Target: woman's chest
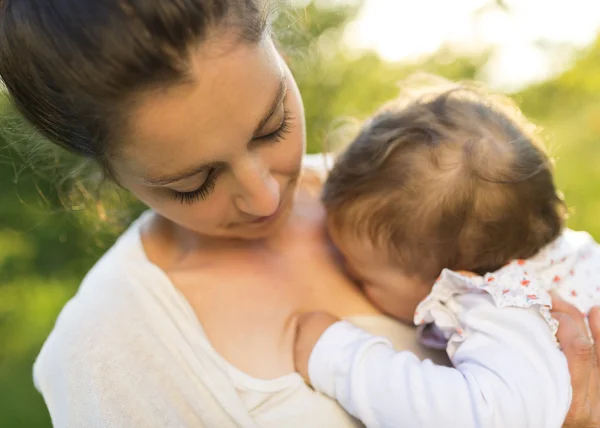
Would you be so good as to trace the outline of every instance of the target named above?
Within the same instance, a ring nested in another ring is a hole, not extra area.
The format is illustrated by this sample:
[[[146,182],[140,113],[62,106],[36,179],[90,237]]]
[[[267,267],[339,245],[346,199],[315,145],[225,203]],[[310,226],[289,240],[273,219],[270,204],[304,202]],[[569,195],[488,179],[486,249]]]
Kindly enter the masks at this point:
[[[228,252],[226,257],[213,257],[201,268],[170,275],[173,282],[193,308],[214,348],[228,361],[245,373],[261,379],[272,379],[295,371],[292,354],[297,315],[310,311],[326,311],[340,317],[362,314],[373,314],[377,312],[353,284],[347,279],[327,253],[315,248],[307,254],[308,249],[289,248],[286,252]]]
[[[346,413],[338,403],[322,394],[315,392],[298,377],[295,384],[280,388],[272,382],[265,383],[266,387],[260,386],[256,389],[251,390],[247,388],[238,389],[238,393],[248,412],[258,426],[268,428],[321,428],[325,427],[338,428],[353,428],[364,427],[361,423]]]

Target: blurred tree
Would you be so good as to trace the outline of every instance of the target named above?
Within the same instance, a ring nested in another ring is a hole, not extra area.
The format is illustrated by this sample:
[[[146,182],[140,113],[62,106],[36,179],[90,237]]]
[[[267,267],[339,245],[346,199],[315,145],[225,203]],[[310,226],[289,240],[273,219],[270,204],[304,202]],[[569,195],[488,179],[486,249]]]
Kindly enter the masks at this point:
[[[312,0],[300,13],[294,12],[282,15],[276,24],[276,32],[302,93],[306,115],[308,148],[310,152],[325,151],[324,142],[332,131],[332,126],[345,118],[363,119],[383,103],[398,95],[400,81],[416,71],[423,71],[442,75],[450,79],[472,79],[487,59],[487,54],[471,56],[458,56],[447,47],[432,56],[413,63],[386,63],[373,52],[354,53],[344,42],[344,30],[347,24],[355,18],[363,2],[352,2],[350,6],[343,2],[335,2],[326,9],[317,8],[318,2]]]
[[[600,195],[599,189],[600,177],[600,82],[600,38],[589,47],[578,53],[575,61],[569,69],[552,80],[533,85],[515,95],[525,114],[534,119],[544,127],[550,150],[557,160],[556,171],[556,181],[565,194],[567,203],[572,211],[569,223],[571,227],[590,231],[596,238],[600,238]]]

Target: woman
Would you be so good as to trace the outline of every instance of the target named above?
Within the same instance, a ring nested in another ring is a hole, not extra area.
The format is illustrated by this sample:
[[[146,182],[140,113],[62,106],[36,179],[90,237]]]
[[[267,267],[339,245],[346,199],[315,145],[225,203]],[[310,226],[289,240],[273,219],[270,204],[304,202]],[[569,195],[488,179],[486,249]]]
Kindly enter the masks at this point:
[[[324,234],[317,178],[301,172],[305,142],[302,103],[294,79],[272,43],[265,14],[258,0],[22,0],[3,2],[0,32],[0,73],[20,112],[53,142],[98,162],[111,177],[153,210],[140,218],[88,274],[76,296],[64,308],[34,367],[35,382],[45,399],[55,426],[139,427],[182,426],[231,427],[353,426],[357,424],[333,402],[310,390],[293,370],[292,348],[297,317],[302,313],[320,310],[351,319],[368,330],[394,337],[397,346],[444,363],[444,357],[417,347],[412,329],[383,317],[345,277]],[[571,412],[576,423],[594,421],[587,399],[600,400],[592,389],[574,383],[577,398]],[[581,326],[565,315],[567,349],[589,349],[573,338],[581,336]],[[576,352],[570,360],[573,374],[593,369],[589,353]]]

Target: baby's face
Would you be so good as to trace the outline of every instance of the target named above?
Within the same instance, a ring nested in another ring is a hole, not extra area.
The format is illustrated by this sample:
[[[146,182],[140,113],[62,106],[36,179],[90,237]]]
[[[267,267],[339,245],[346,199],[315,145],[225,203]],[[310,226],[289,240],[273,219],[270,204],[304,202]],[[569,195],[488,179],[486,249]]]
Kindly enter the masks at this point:
[[[374,248],[368,240],[352,238],[330,227],[329,232],[334,243],[344,257],[347,273],[360,283],[364,292],[371,302],[384,312],[399,320],[412,324],[416,307],[431,291],[432,284],[426,284],[422,280],[406,275],[400,267],[382,250]]]

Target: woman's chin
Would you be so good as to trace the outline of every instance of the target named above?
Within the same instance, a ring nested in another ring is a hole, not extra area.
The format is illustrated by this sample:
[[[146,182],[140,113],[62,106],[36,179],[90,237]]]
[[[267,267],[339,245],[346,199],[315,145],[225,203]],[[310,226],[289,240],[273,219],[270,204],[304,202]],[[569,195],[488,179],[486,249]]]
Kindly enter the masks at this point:
[[[292,201],[288,199],[273,215],[266,217],[260,218],[254,221],[236,223],[228,226],[222,229],[216,238],[222,238],[248,240],[254,240],[267,239],[275,235],[285,223],[289,215]]]

